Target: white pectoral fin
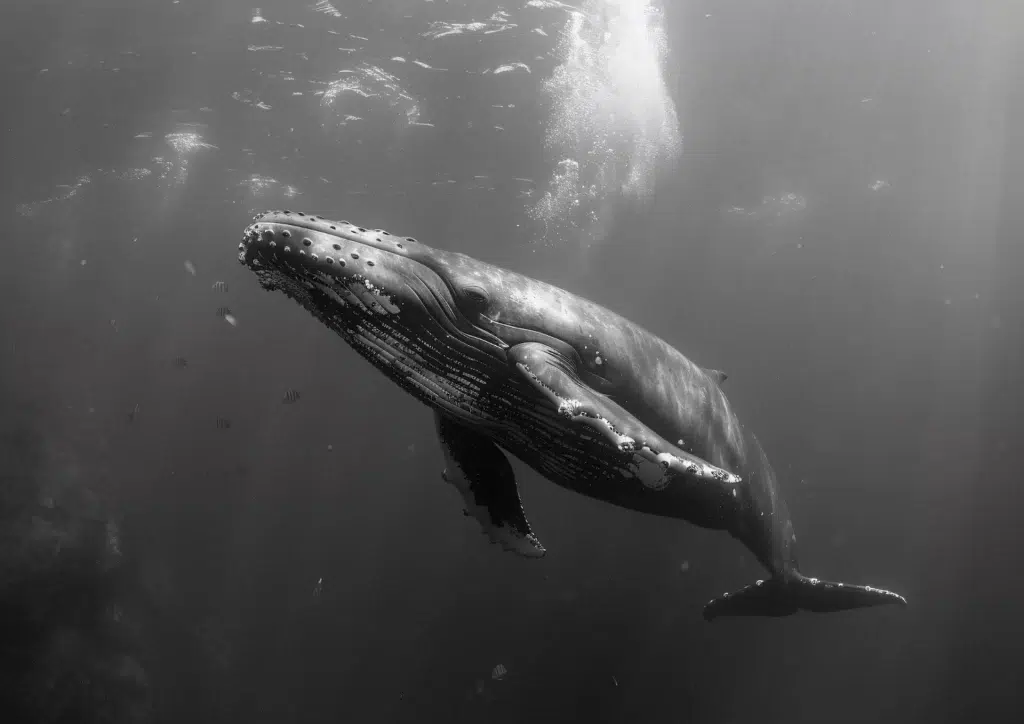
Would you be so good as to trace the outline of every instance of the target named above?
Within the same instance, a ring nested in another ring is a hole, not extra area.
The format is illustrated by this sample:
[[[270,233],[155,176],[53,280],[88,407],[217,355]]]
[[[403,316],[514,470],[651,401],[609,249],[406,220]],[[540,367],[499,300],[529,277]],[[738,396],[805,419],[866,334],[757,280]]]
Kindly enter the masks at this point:
[[[648,488],[661,489],[680,477],[723,485],[734,486],[742,481],[740,477],[705,460],[682,450],[663,438],[614,401],[590,388],[576,375],[570,362],[555,350],[541,343],[518,344],[509,351],[509,358],[522,378],[561,415],[573,424],[591,428],[622,453],[631,457],[630,466],[635,474]]]
[[[547,552],[533,533],[523,510],[513,470],[505,455],[491,440],[439,412],[435,412],[436,425],[446,465],[443,478],[455,487],[463,497],[466,514],[476,519],[490,539],[504,549],[526,557],[542,557]]]

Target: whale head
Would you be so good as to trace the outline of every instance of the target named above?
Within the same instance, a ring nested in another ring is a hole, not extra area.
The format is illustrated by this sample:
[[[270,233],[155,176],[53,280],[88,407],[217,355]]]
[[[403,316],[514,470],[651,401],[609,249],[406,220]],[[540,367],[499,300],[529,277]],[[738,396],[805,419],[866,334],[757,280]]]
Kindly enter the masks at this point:
[[[459,406],[459,400],[472,395],[473,369],[482,365],[506,364],[504,353],[508,346],[499,337],[474,323],[491,298],[481,282],[481,269],[490,265],[381,230],[285,210],[260,213],[248,226],[239,245],[239,261],[255,273],[264,288],[281,291],[291,297],[404,388],[429,404]]]

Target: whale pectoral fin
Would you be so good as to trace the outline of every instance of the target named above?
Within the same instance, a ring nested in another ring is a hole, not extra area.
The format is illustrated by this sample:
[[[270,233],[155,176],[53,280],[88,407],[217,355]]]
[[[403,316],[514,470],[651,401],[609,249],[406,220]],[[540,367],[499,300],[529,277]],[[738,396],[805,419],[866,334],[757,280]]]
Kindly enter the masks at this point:
[[[505,549],[527,557],[541,557],[547,552],[532,532],[523,510],[513,470],[505,455],[491,440],[435,410],[435,421],[446,465],[443,477],[459,491],[465,502],[465,512],[476,519],[490,539]]]
[[[678,447],[663,438],[616,402],[592,389],[581,380],[572,362],[556,350],[540,343],[531,342],[516,345],[508,351],[508,359],[526,382],[561,415],[573,423],[587,428],[623,453],[631,456],[630,466],[638,479],[648,488],[663,489],[676,479],[710,483],[721,488],[720,493],[734,497],[740,477]]]
[[[906,600],[897,593],[869,586],[853,585],[807,577],[792,570],[785,581],[775,578],[757,582],[735,592],[726,594],[709,602],[704,608],[703,617],[709,621],[721,616],[786,616],[801,610],[816,612],[831,612],[890,604],[908,605]]]

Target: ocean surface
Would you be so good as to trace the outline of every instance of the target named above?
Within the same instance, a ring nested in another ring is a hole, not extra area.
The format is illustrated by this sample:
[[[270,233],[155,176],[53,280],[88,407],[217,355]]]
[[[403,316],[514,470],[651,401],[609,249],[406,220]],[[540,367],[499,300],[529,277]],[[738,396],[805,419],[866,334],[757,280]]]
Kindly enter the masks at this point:
[[[787,722],[1014,722],[1024,644],[1019,556],[1024,549],[1021,449],[1024,345],[1024,5],[1008,0],[508,0],[260,0],[7,0],[0,9],[0,549],[0,720],[7,722]],[[771,457],[794,519],[804,573],[897,590],[909,607],[704,622],[703,603],[765,575],[753,557],[729,535],[624,510],[559,489],[515,461],[526,513],[548,556],[524,560],[489,544],[449,484],[431,415],[284,295],[265,293],[237,260],[237,241],[256,211],[284,207],[406,235],[544,280],[605,305],[661,336],[700,365],[726,371],[725,393]]]

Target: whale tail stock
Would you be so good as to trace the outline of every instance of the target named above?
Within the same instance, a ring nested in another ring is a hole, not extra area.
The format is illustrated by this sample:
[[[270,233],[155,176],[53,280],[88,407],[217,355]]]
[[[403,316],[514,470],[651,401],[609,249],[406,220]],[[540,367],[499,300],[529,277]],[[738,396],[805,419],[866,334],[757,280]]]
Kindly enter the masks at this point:
[[[705,607],[703,613],[705,620],[710,621],[723,616],[786,616],[801,610],[823,613],[890,604],[906,605],[906,600],[897,593],[869,586],[853,585],[807,577],[795,570],[789,570],[783,576],[778,576],[751,584],[738,591],[726,594],[709,602]]]
[[[890,604],[907,605],[905,598],[894,592],[874,587],[822,580],[804,575],[799,570],[794,529],[787,506],[778,486],[774,471],[755,435],[749,432],[747,442],[750,454],[743,494],[739,499],[740,510],[732,533],[751,550],[772,576],[715,599],[705,606],[703,615],[707,622],[723,616],[787,616],[802,610],[825,613]]]

